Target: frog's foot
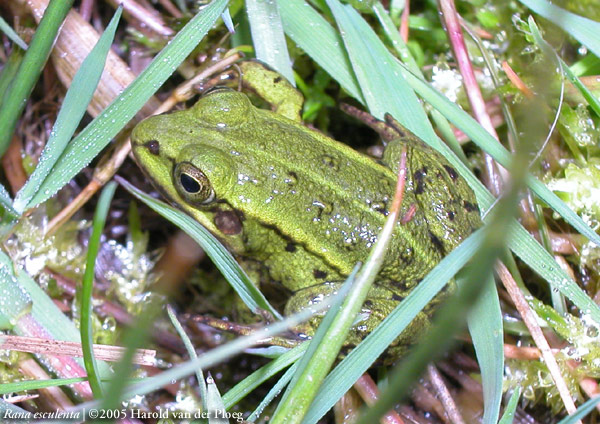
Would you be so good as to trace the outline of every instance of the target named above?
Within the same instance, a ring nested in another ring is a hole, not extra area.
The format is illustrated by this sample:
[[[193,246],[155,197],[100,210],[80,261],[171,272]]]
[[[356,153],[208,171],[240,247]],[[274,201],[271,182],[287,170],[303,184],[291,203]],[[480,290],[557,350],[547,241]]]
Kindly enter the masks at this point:
[[[340,358],[345,356],[375,329],[399,303],[403,298],[387,288],[375,284],[371,289],[367,298],[364,303],[355,323],[341,349]],[[388,348],[379,359],[383,363],[391,363],[403,354],[409,346],[415,344],[430,324],[427,312],[429,305],[425,310],[419,313],[401,334]],[[319,303],[327,297],[335,294],[341,288],[342,282],[329,283],[312,286],[295,292],[286,305],[285,315],[298,312],[305,308]],[[314,316],[308,321],[295,328],[302,336],[311,337],[320,323],[326,311]]]
[[[242,83],[244,87],[253,91],[271,105],[274,112],[286,117],[297,122],[301,122],[301,111],[304,100],[302,94],[297,90],[280,74],[270,69],[263,63],[256,61],[246,61],[239,63],[242,72]]]
[[[252,334],[260,328],[256,325],[246,325],[230,321],[223,320],[208,316],[200,315],[192,316],[187,322],[197,327],[202,324],[218,330],[223,331],[242,336]],[[279,336],[275,336],[266,338],[257,342],[258,345],[279,346],[288,348],[292,348],[298,345],[302,340],[298,338],[295,334],[286,334]]]
[[[343,103],[339,106],[345,113],[359,120],[374,130],[387,142],[389,142],[395,139],[403,137],[406,133],[398,131],[398,127],[391,125],[387,122],[382,121],[376,118],[367,112],[348,104]]]

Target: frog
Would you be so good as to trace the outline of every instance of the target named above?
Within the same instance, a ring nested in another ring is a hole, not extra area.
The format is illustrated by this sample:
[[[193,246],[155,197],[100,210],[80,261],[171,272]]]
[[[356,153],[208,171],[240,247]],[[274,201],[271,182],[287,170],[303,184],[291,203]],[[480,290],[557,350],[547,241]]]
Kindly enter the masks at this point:
[[[228,248],[244,269],[251,270],[263,282],[274,284],[287,294],[283,314],[292,314],[311,306],[336,293],[358,263],[366,259],[387,219],[394,194],[402,149],[406,150],[406,181],[399,222],[395,226],[382,266],[342,350],[344,356],[366,337],[420,282],[437,263],[480,225],[480,215],[474,193],[455,168],[440,154],[388,115],[385,122],[372,118],[371,124],[387,142],[381,158],[370,157],[301,123],[303,97],[285,78],[260,63],[247,61],[240,64],[244,91],[220,86],[206,93],[189,109],[150,117],[135,126],[131,136],[133,154],[141,169],[164,197],[198,221]],[[431,317],[437,306],[454,291],[452,280],[418,315],[382,356],[383,363],[390,363],[403,356],[431,324]],[[323,316],[317,315],[294,330],[300,338],[310,338]],[[267,101],[271,108],[254,106],[247,91]]]

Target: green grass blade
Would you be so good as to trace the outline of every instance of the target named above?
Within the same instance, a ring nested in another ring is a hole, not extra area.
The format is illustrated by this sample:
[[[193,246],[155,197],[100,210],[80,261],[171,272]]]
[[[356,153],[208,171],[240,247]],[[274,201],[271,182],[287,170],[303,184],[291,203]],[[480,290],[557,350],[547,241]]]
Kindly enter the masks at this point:
[[[597,35],[600,34],[600,23],[584,17],[572,13],[553,4],[546,0],[518,0],[523,4],[538,14],[554,23],[591,50],[595,55],[600,57],[600,40]]]
[[[12,83],[19,70],[19,68],[25,54],[25,51],[19,48],[13,48],[8,58],[3,65],[2,71],[0,73],[0,106],[5,94]]]
[[[584,403],[579,407],[575,413],[562,419],[558,424],[575,424],[589,414],[600,402],[600,396],[595,396]]]
[[[553,289],[557,289],[562,293],[582,311],[590,315],[596,322],[600,323],[600,309],[596,303],[578,286],[554,260],[551,254],[546,250],[518,223],[514,221],[510,229],[511,233],[509,244],[510,249],[551,285]]]
[[[396,367],[388,379],[388,385],[379,395],[375,404],[360,416],[357,424],[364,424],[376,421],[398,402],[402,401],[410,392],[410,382],[416,381],[423,372],[429,362],[440,356],[452,343],[453,335],[457,333],[467,319],[468,313],[476,303],[485,285],[480,280],[492,279],[494,265],[504,250],[510,234],[507,230],[514,220],[513,216],[516,215],[521,187],[525,185],[525,180],[528,170],[527,164],[528,156],[527,151],[519,150],[515,156],[511,169],[512,183],[492,212],[485,226],[479,230],[483,239],[479,249],[468,266],[463,269],[457,279],[461,281],[457,293],[448,299],[437,314],[427,335]],[[543,128],[531,127],[521,136],[526,139]]]
[[[254,422],[257,420],[264,410],[272,401],[283,389],[291,380],[295,374],[296,374],[300,364],[296,362],[286,371],[272,387],[264,398],[257,407],[251,414],[248,418],[248,422]]]
[[[198,358],[194,347],[183,327],[177,318],[175,312],[171,306],[167,304],[167,312],[173,326],[181,339],[190,358],[193,359]],[[203,410],[208,410],[207,399],[207,386],[202,369],[196,369],[196,377],[199,389],[199,393],[202,401]]]
[[[26,272],[13,264],[8,256],[0,251],[0,266],[9,271],[14,278],[6,279],[6,275],[2,277],[3,281],[8,281],[13,287],[9,290],[24,293],[30,301],[31,308],[22,310],[24,312],[29,312],[35,321],[44,328],[50,338],[67,341],[80,342],[80,337],[79,332],[71,320],[64,315],[58,308],[54,302]],[[30,336],[18,324],[19,316],[12,316],[12,324],[17,323],[13,330],[17,335],[26,336]],[[105,362],[99,362],[98,364],[100,375],[104,378],[112,374]],[[15,294],[14,300],[20,298]],[[76,361],[82,363],[79,359]]]
[[[12,28],[1,16],[0,18],[0,31],[7,35],[7,37],[22,49],[26,51],[28,47],[27,45]]]
[[[256,371],[235,386],[224,395],[223,399],[226,409],[229,409],[236,404],[261,384],[282,370],[290,366],[304,355],[308,347],[308,343],[306,342],[290,350]]]
[[[57,34],[64,20],[72,5],[73,0],[51,0],[48,5],[40,22],[13,82],[5,94],[0,109],[0,156],[4,153],[10,142],[19,117],[25,106],[28,98],[36,83],[47,60]]]
[[[399,57],[405,65],[415,73],[420,73],[421,71],[406,44],[401,37],[399,32],[396,26],[387,12],[378,0],[373,6],[373,11],[377,17],[381,26]]]
[[[397,119],[410,130],[424,140],[438,139],[421,105],[414,92],[404,80],[401,74],[400,66],[369,25],[351,5],[341,5],[338,0],[327,0],[342,35],[351,64],[371,114],[381,120],[385,113],[389,113]],[[372,71],[377,68],[377,72]]]
[[[81,378],[47,379],[49,380],[34,380],[22,381],[11,383],[5,383],[0,385],[0,395],[3,395],[26,390],[28,391],[51,387],[65,386],[80,382],[86,381],[88,379],[79,377]]]
[[[8,330],[12,329],[21,316],[31,311],[32,304],[32,300],[29,294],[20,286],[16,277],[13,273],[13,266],[11,260],[4,252],[0,251],[0,291],[3,299],[10,299],[10,301],[4,301],[0,302],[0,330]]]
[[[8,192],[4,186],[0,183],[0,206],[3,210],[0,213],[0,222],[7,218],[7,215],[14,218],[20,215],[13,209],[12,204],[13,202]]]
[[[96,398],[102,397],[103,393],[102,384],[99,377],[97,364],[93,349],[92,312],[92,301],[96,259],[100,248],[101,238],[112,199],[117,186],[115,182],[111,182],[106,185],[101,194],[94,214],[92,232],[88,245],[88,251],[86,257],[86,266],[82,282],[81,301],[81,315],[80,330],[82,345],[83,358],[90,385]]]
[[[30,418],[31,418],[32,413],[10,403],[0,398],[0,414],[6,418],[10,417],[11,424],[23,424],[31,422]]]
[[[130,120],[191,52],[196,46],[216,21],[227,5],[227,0],[214,0],[194,17],[155,58],[149,66],[99,115],[69,144],[52,170],[50,176],[42,184],[39,190],[26,207],[31,208],[48,199],[60,189],[93,159]]]
[[[357,269],[356,267],[338,292],[337,299],[326,314],[310,342],[306,353],[299,361],[291,382],[276,410],[271,420],[273,424],[284,423],[299,423],[308,410],[321,383],[335,360],[352,324],[356,320],[356,315],[363,303],[376,275],[372,275],[370,282],[365,279],[366,275],[362,273],[362,281],[356,278]],[[383,258],[379,258],[379,267]]]
[[[554,50],[551,45],[544,40],[535,22],[531,16],[528,21],[530,30],[537,45],[544,51],[546,55],[550,56],[555,60],[559,62],[561,70],[569,80],[581,93],[592,109],[600,116],[600,101],[581,81],[572,71],[568,65],[562,60]]]
[[[88,105],[92,98],[104,68],[107,55],[112,44],[119,20],[122,13],[122,7],[119,7],[102,35],[92,50],[82,63],[80,68],[75,75],[71,84],[66,94],[47,143],[41,155],[39,163],[26,183],[16,196],[14,204],[14,209],[21,213],[41,186],[69,142],[86,111]]]
[[[443,259],[427,276],[401,303],[392,313],[353,350],[336,367],[327,377],[321,387],[307,415],[303,420],[303,424],[314,424],[350,389],[355,382],[410,323],[413,319],[479,249],[482,241],[482,231],[478,230],[472,234],[458,247]]]
[[[330,75],[337,80],[344,90],[361,103],[366,104],[351,66],[340,35],[322,16],[303,0],[278,0],[278,5],[284,28],[286,34],[305,51]]]
[[[488,153],[501,164],[506,167],[510,167],[511,155],[507,150],[469,115],[423,80],[404,69],[403,75],[419,95],[441,113],[458,128],[466,134],[480,147]],[[530,175],[527,179],[528,185],[547,205],[553,209],[582,234],[598,245],[600,245],[600,237],[576,214],[541,182]],[[487,201],[482,197],[481,184],[478,182],[471,186],[478,196],[478,201],[484,201],[483,206],[488,207]],[[459,170],[463,168],[457,164],[457,159],[442,150],[439,151]],[[470,184],[474,181],[462,174]],[[484,196],[489,198],[489,193]]]
[[[222,413],[225,409],[222,399],[216,384],[213,378],[209,375],[207,379],[207,410],[210,414],[208,418],[208,424],[228,424],[229,420],[223,416],[222,417]]]
[[[249,335],[241,337],[205,353],[197,358],[171,368],[161,373],[137,383],[129,385],[122,398],[143,395],[162,388],[173,381],[190,375],[199,367],[207,369],[238,354],[262,341],[266,338],[274,336],[288,330],[309,319],[316,313],[326,310],[336,299],[335,295],[327,298],[309,310],[308,308],[297,313],[286,317],[282,320],[256,331]],[[94,401],[76,406],[73,410],[74,412],[97,407],[99,402]]]
[[[277,5],[276,0],[246,0],[246,7],[256,58],[265,63],[282,75],[295,87],[295,82],[290,59],[284,34],[282,24]]]
[[[472,339],[481,373],[484,402],[484,414],[482,422],[492,424],[497,422],[503,394],[502,388],[504,367],[504,355],[502,315],[494,278],[481,281],[485,286],[477,302],[473,307],[467,319],[469,331]]]
[[[280,8],[284,22],[284,27],[291,38],[325,69],[335,69],[350,75],[352,71],[343,51],[337,52],[339,41],[333,28],[314,10],[299,0],[293,0],[288,2],[280,2]],[[507,150],[502,146],[470,116],[423,80],[401,66],[402,75],[416,92],[498,161],[505,166],[509,166],[511,156]],[[600,245],[600,237],[555,195],[537,180],[531,178],[527,181],[536,194],[580,232],[591,240]],[[455,155],[435,137],[435,140],[423,138],[435,148],[442,153],[469,183],[476,193],[478,200],[483,208],[489,207],[493,200],[491,196],[483,186]],[[293,21],[294,13],[302,17],[302,24],[313,32],[310,36],[302,32],[296,32]],[[319,42],[312,42],[312,36],[323,37]],[[342,85],[342,80],[338,79],[338,74],[330,74]],[[325,53],[331,45],[331,56]],[[368,48],[376,48],[370,44]],[[288,32],[288,27],[293,28]],[[385,91],[381,96],[386,96]]]
[[[280,314],[270,304],[249,278],[230,253],[219,243],[217,239],[195,220],[181,211],[171,207],[155,199],[140,191],[124,180],[119,178],[119,182],[132,194],[151,208],[183,230],[199,244],[204,250],[244,302],[253,312],[258,314],[260,309],[268,311],[275,317],[281,318]]]
[[[513,424],[514,417],[520,396],[521,388],[517,387],[512,394],[508,403],[504,411],[503,415],[498,424]]]

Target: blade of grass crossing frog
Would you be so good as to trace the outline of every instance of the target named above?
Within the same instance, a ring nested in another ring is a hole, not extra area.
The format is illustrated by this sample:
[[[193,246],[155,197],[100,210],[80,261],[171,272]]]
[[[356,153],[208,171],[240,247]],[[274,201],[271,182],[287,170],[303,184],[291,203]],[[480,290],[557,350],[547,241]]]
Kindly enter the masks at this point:
[[[600,23],[595,21],[570,12],[555,5],[546,0],[518,0],[523,4],[538,14],[554,23],[580,42],[596,55],[600,57],[600,40],[597,35],[600,33]]]
[[[407,81],[417,93],[433,106],[496,159],[507,164],[510,159],[509,153],[471,117],[435,90],[420,78],[402,68]],[[532,253],[536,256],[535,260],[542,260],[537,263],[527,262],[531,267],[541,271],[556,283],[561,282],[562,289],[571,288],[576,295],[572,301],[581,308],[597,311],[597,307],[581,291],[572,280],[562,274],[552,259],[545,255],[541,246],[530,238],[521,227],[520,235],[510,241],[511,248],[521,257],[533,260]],[[331,26],[311,7],[300,1],[280,2],[285,27],[291,25],[283,11],[287,13],[302,13],[302,21],[306,28],[318,27],[320,34],[326,37],[322,43],[326,45],[330,43],[337,48],[338,36]],[[542,198],[571,224],[587,237],[600,245],[600,237],[592,230],[571,210],[542,184],[532,179],[531,183]],[[433,146],[443,154],[467,181],[476,193],[479,204],[483,210],[492,204],[493,198],[480,182],[450,151],[447,147],[437,140]],[[341,54],[331,56],[329,62],[320,50],[318,43],[308,42],[311,38],[294,36],[294,32],[287,32],[293,40],[322,66],[336,66],[342,69],[347,69],[344,65],[345,57]],[[516,243],[525,244],[530,251],[523,251]],[[555,272],[550,274],[547,270],[555,268]],[[333,59],[340,62],[336,65],[332,64]],[[297,5],[297,10],[291,7]],[[337,79],[337,74],[331,75]]]
[[[505,409],[501,419],[497,424],[513,424],[514,417],[520,396],[521,388],[517,386],[513,392]],[[485,419],[484,422],[488,422]]]
[[[14,203],[14,209],[21,213],[49,175],[52,168],[58,160],[78,126],[94,93],[104,69],[107,56],[113,40],[122,11],[122,7],[119,7],[97,43],[82,63],[74,77],[64,99],[46,145],[41,155],[38,165],[26,183],[16,196]]]
[[[310,342],[308,349],[299,362],[293,377],[275,411],[272,418],[272,423],[291,422],[300,422],[303,415],[309,408],[320,382],[328,370],[322,368],[323,363],[327,363],[328,358],[337,357],[339,351],[336,347],[337,342],[341,342],[347,336],[339,332],[333,332],[329,331],[343,320],[350,320],[348,326],[356,316],[343,316],[342,307],[352,308],[348,305],[344,305],[350,297],[350,290],[362,290],[354,284],[360,282],[355,278],[358,271],[358,265],[346,280],[339,291],[335,301],[323,318]],[[322,343],[328,343],[324,346],[331,346],[334,350],[322,355]],[[368,256],[372,260],[371,256],[373,252]],[[362,275],[363,281],[366,275]],[[318,350],[320,354],[317,356]]]
[[[488,278],[482,282],[485,286],[477,302],[473,307],[467,318],[469,332],[472,339],[481,373],[484,401],[484,410],[483,423],[497,423],[501,405],[503,376],[504,367],[503,332],[502,318],[499,300],[494,278]]]
[[[338,32],[310,5],[302,0],[278,0],[277,2],[285,33],[301,48],[306,52],[330,75],[339,83],[344,90],[361,103],[365,104],[364,98],[353,71],[346,52],[343,46],[343,42]]]
[[[282,75],[295,87],[295,82],[281,20],[276,0],[246,0],[246,7],[256,58],[265,63]]]
[[[1,16],[0,19],[0,29],[6,36],[23,50],[27,50],[28,46],[27,45],[12,28]]]
[[[400,68],[395,59],[377,36],[369,25],[351,5],[341,5],[338,0],[326,0],[340,29],[351,64],[371,114],[379,119],[383,119],[385,113],[389,113],[397,119],[406,127],[422,139],[427,140],[438,140],[419,101],[414,92],[402,77]]]
[[[575,75],[570,68],[558,55],[554,50],[551,45],[546,42],[541,35],[533,17],[530,16],[528,20],[529,27],[536,43],[547,55],[551,55],[559,62],[561,70],[568,79],[576,86],[583,96],[588,102],[591,108],[595,111],[598,116],[600,116],[600,102]]]
[[[483,237],[481,229],[471,234],[463,243],[443,259],[400,304],[393,312],[354,349],[332,370],[324,381],[302,424],[314,424],[349,390],[356,381],[409,324],[414,318],[480,248]]]
[[[69,143],[60,158],[52,169],[52,178],[45,180],[39,190],[26,207],[33,207],[51,197],[92,160],[129,121],[199,43],[221,14],[227,5],[227,0],[214,0],[194,17],[185,26],[155,58],[149,66],[98,116],[80,133]]]
[[[143,193],[123,179],[119,178],[118,182],[122,185],[136,197],[158,213],[182,229],[202,247],[244,302],[253,312],[258,313],[260,309],[266,310],[277,318],[281,318],[280,314],[271,306],[261,292],[257,289],[243,270],[227,250],[203,227],[195,220],[181,211],[173,208]]]

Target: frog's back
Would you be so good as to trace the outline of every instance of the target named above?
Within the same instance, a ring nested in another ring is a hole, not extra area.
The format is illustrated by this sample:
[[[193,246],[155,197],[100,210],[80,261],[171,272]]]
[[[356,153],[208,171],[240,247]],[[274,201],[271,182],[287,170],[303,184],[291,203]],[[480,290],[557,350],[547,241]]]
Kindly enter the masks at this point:
[[[387,218],[394,193],[396,176],[389,168],[315,131],[289,123],[285,118],[267,116],[262,123],[256,122],[246,128],[237,128],[240,137],[252,130],[257,132],[248,139],[262,141],[248,144],[235,152],[239,155],[238,180],[246,197],[256,204],[251,208],[244,208],[244,199],[234,199],[234,207],[245,209],[244,215],[248,218],[252,215],[299,247],[325,260],[342,275],[347,275],[357,262],[365,260]],[[410,175],[403,201],[402,215],[413,215],[406,223],[398,224],[380,277],[409,288],[414,286],[445,253],[431,242],[432,236],[424,207],[413,207],[418,204],[414,191],[415,186]],[[266,163],[265,167],[255,167],[255,163]],[[258,121],[262,120],[262,111],[258,111]]]

